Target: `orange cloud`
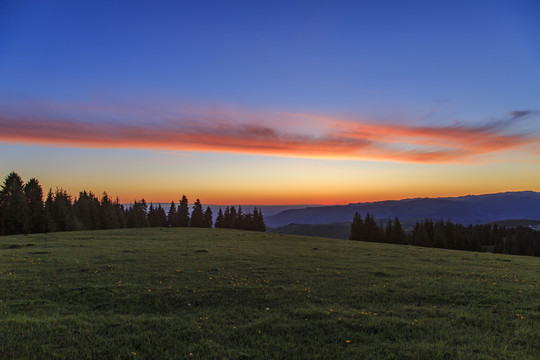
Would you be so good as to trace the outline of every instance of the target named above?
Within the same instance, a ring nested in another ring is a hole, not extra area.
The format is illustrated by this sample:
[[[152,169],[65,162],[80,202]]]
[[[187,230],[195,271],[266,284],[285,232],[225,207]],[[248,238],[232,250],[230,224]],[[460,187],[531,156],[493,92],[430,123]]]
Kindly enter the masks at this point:
[[[296,157],[377,160],[424,163],[454,163],[475,161],[483,155],[520,148],[524,145],[540,142],[538,135],[507,132],[511,125],[520,119],[537,113],[520,111],[512,112],[505,121],[492,122],[482,126],[453,125],[449,126],[419,126],[391,123],[357,122],[345,119],[272,111],[252,111],[193,108],[183,112],[167,110],[155,111],[142,107],[131,108],[99,106],[95,107],[86,104],[81,107],[52,107],[34,106],[31,112],[9,111],[0,106],[0,141],[74,147],[105,148],[139,148],[190,151],[228,152]],[[114,120],[105,121],[109,117]]]

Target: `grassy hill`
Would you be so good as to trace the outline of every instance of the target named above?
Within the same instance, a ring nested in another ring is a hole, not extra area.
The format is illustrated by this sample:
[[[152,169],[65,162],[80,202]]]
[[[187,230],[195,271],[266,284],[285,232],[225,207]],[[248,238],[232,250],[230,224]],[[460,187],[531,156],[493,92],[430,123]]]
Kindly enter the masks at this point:
[[[219,358],[243,359],[262,358],[315,359],[534,359],[540,350],[540,258],[442,250],[287,235],[215,229],[172,229],[162,228],[60,233],[5,237],[0,237],[0,359],[188,359]]]
[[[349,239],[351,223],[339,223],[337,224],[291,224],[277,228],[267,230],[272,233],[297,235],[314,236],[337,239]]]

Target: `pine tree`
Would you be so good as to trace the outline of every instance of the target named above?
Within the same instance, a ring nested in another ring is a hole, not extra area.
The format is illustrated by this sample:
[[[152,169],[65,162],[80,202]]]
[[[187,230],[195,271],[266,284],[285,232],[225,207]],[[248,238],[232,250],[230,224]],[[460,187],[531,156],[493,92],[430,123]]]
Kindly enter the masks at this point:
[[[236,229],[246,229],[245,217],[244,216],[241,205],[239,205],[238,210],[236,214]]]
[[[178,226],[181,227],[186,227],[190,225],[190,221],[189,206],[187,196],[183,195],[178,206],[177,214],[178,218]]]
[[[235,207],[231,205],[230,210],[228,224],[231,229],[237,229],[237,212]]]
[[[223,226],[221,227],[226,228],[231,228],[231,217],[230,210],[229,206],[227,206],[224,213],[223,218],[223,223],[222,221]]]
[[[351,224],[349,239],[352,240],[364,240],[363,237],[363,220],[357,211],[356,211]]]
[[[54,194],[50,190],[45,205],[46,215],[49,231],[66,231],[79,230],[82,228],[82,224],[76,219],[73,208],[72,197],[65,190],[57,188]]]
[[[362,236],[365,241],[376,242],[381,242],[382,236],[382,232],[381,230],[375,221],[373,215],[368,212],[366,215],[363,226]]]
[[[24,185],[24,190],[29,211],[29,231],[33,233],[40,233],[45,231],[45,214],[43,196],[43,191],[37,179],[33,178]]]
[[[120,221],[114,205],[106,192],[103,192],[100,204],[100,212],[101,224],[103,229],[111,229],[120,228]]]
[[[163,208],[159,202],[158,206],[155,210],[155,220],[154,220],[157,227],[168,227],[167,216],[164,209]]]
[[[1,234],[6,235],[26,233],[30,230],[30,223],[29,210],[26,197],[24,190],[24,183],[20,176],[16,172],[11,172],[6,178],[0,192],[0,218],[2,222],[0,225],[1,230]]]
[[[406,244],[407,242],[407,237],[397,216],[394,220],[393,229],[393,236],[392,243],[397,244]]]
[[[58,227],[55,221],[53,212],[54,200],[52,189],[50,187],[45,203],[45,223],[46,231],[51,232],[53,232],[58,231]]]
[[[134,228],[148,227],[149,225],[147,217],[148,207],[144,199],[142,199],[139,202],[135,200],[126,213],[127,227]]]
[[[191,216],[190,225],[188,226],[193,227],[204,227],[204,216],[202,206],[199,199],[197,199],[194,204],[192,208],[193,210]]]
[[[148,222],[150,227],[157,227],[156,210],[153,205],[153,204],[151,201],[148,211],[147,216]]]
[[[170,205],[169,210],[167,216],[167,221],[169,226],[173,227],[177,227],[178,225],[178,215],[174,201],[172,201]]]
[[[416,246],[429,246],[429,239],[427,234],[423,223],[417,222],[414,227],[411,236],[411,243]]]
[[[212,228],[213,222],[213,214],[211,208],[210,209],[209,205],[204,213],[204,218],[203,227],[208,228]]]
[[[83,229],[90,230],[94,230],[103,228],[101,221],[101,214],[100,203],[96,196],[91,192],[83,191],[79,193],[79,197],[74,201],[73,205],[73,209],[75,216],[77,220],[81,225]]]
[[[253,214],[254,230],[257,231],[264,232],[266,231],[266,227],[261,209],[254,208]]]
[[[394,229],[392,220],[389,218],[386,225],[384,233],[383,242],[390,243],[392,243],[392,241],[394,237]]]
[[[119,228],[123,228],[127,227],[126,211],[125,210],[124,206],[119,202],[119,198],[117,196],[115,202],[113,205],[119,225]]]
[[[434,228],[433,243],[433,247],[442,248],[447,248],[448,246],[447,239],[445,233],[445,225],[443,220],[441,219],[435,223]]]
[[[220,206],[218,213],[215,223],[214,227],[217,228],[223,228],[224,226],[224,216],[221,208]]]

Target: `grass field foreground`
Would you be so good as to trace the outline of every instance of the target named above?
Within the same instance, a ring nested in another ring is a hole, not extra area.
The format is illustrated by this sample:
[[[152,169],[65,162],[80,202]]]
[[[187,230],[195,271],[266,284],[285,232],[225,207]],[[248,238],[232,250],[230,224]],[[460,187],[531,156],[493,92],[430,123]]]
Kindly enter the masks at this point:
[[[0,237],[0,359],[185,359],[227,358],[234,359],[534,359],[540,352],[540,262],[538,258],[466,252],[220,229],[156,228],[43,234]]]

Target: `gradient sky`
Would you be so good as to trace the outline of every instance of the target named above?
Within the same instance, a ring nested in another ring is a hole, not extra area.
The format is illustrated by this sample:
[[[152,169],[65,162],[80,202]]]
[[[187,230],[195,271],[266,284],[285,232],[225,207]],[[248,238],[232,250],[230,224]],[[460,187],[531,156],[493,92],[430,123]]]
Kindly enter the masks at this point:
[[[141,198],[156,202],[178,201],[182,193],[208,204],[330,204],[430,196],[449,196],[523,190],[540,191],[540,3],[536,1],[141,1],[48,1],[0,0],[0,175],[16,171],[26,180],[35,176],[46,190],[60,186],[74,195],[84,189],[100,194],[105,191],[126,203]]]

